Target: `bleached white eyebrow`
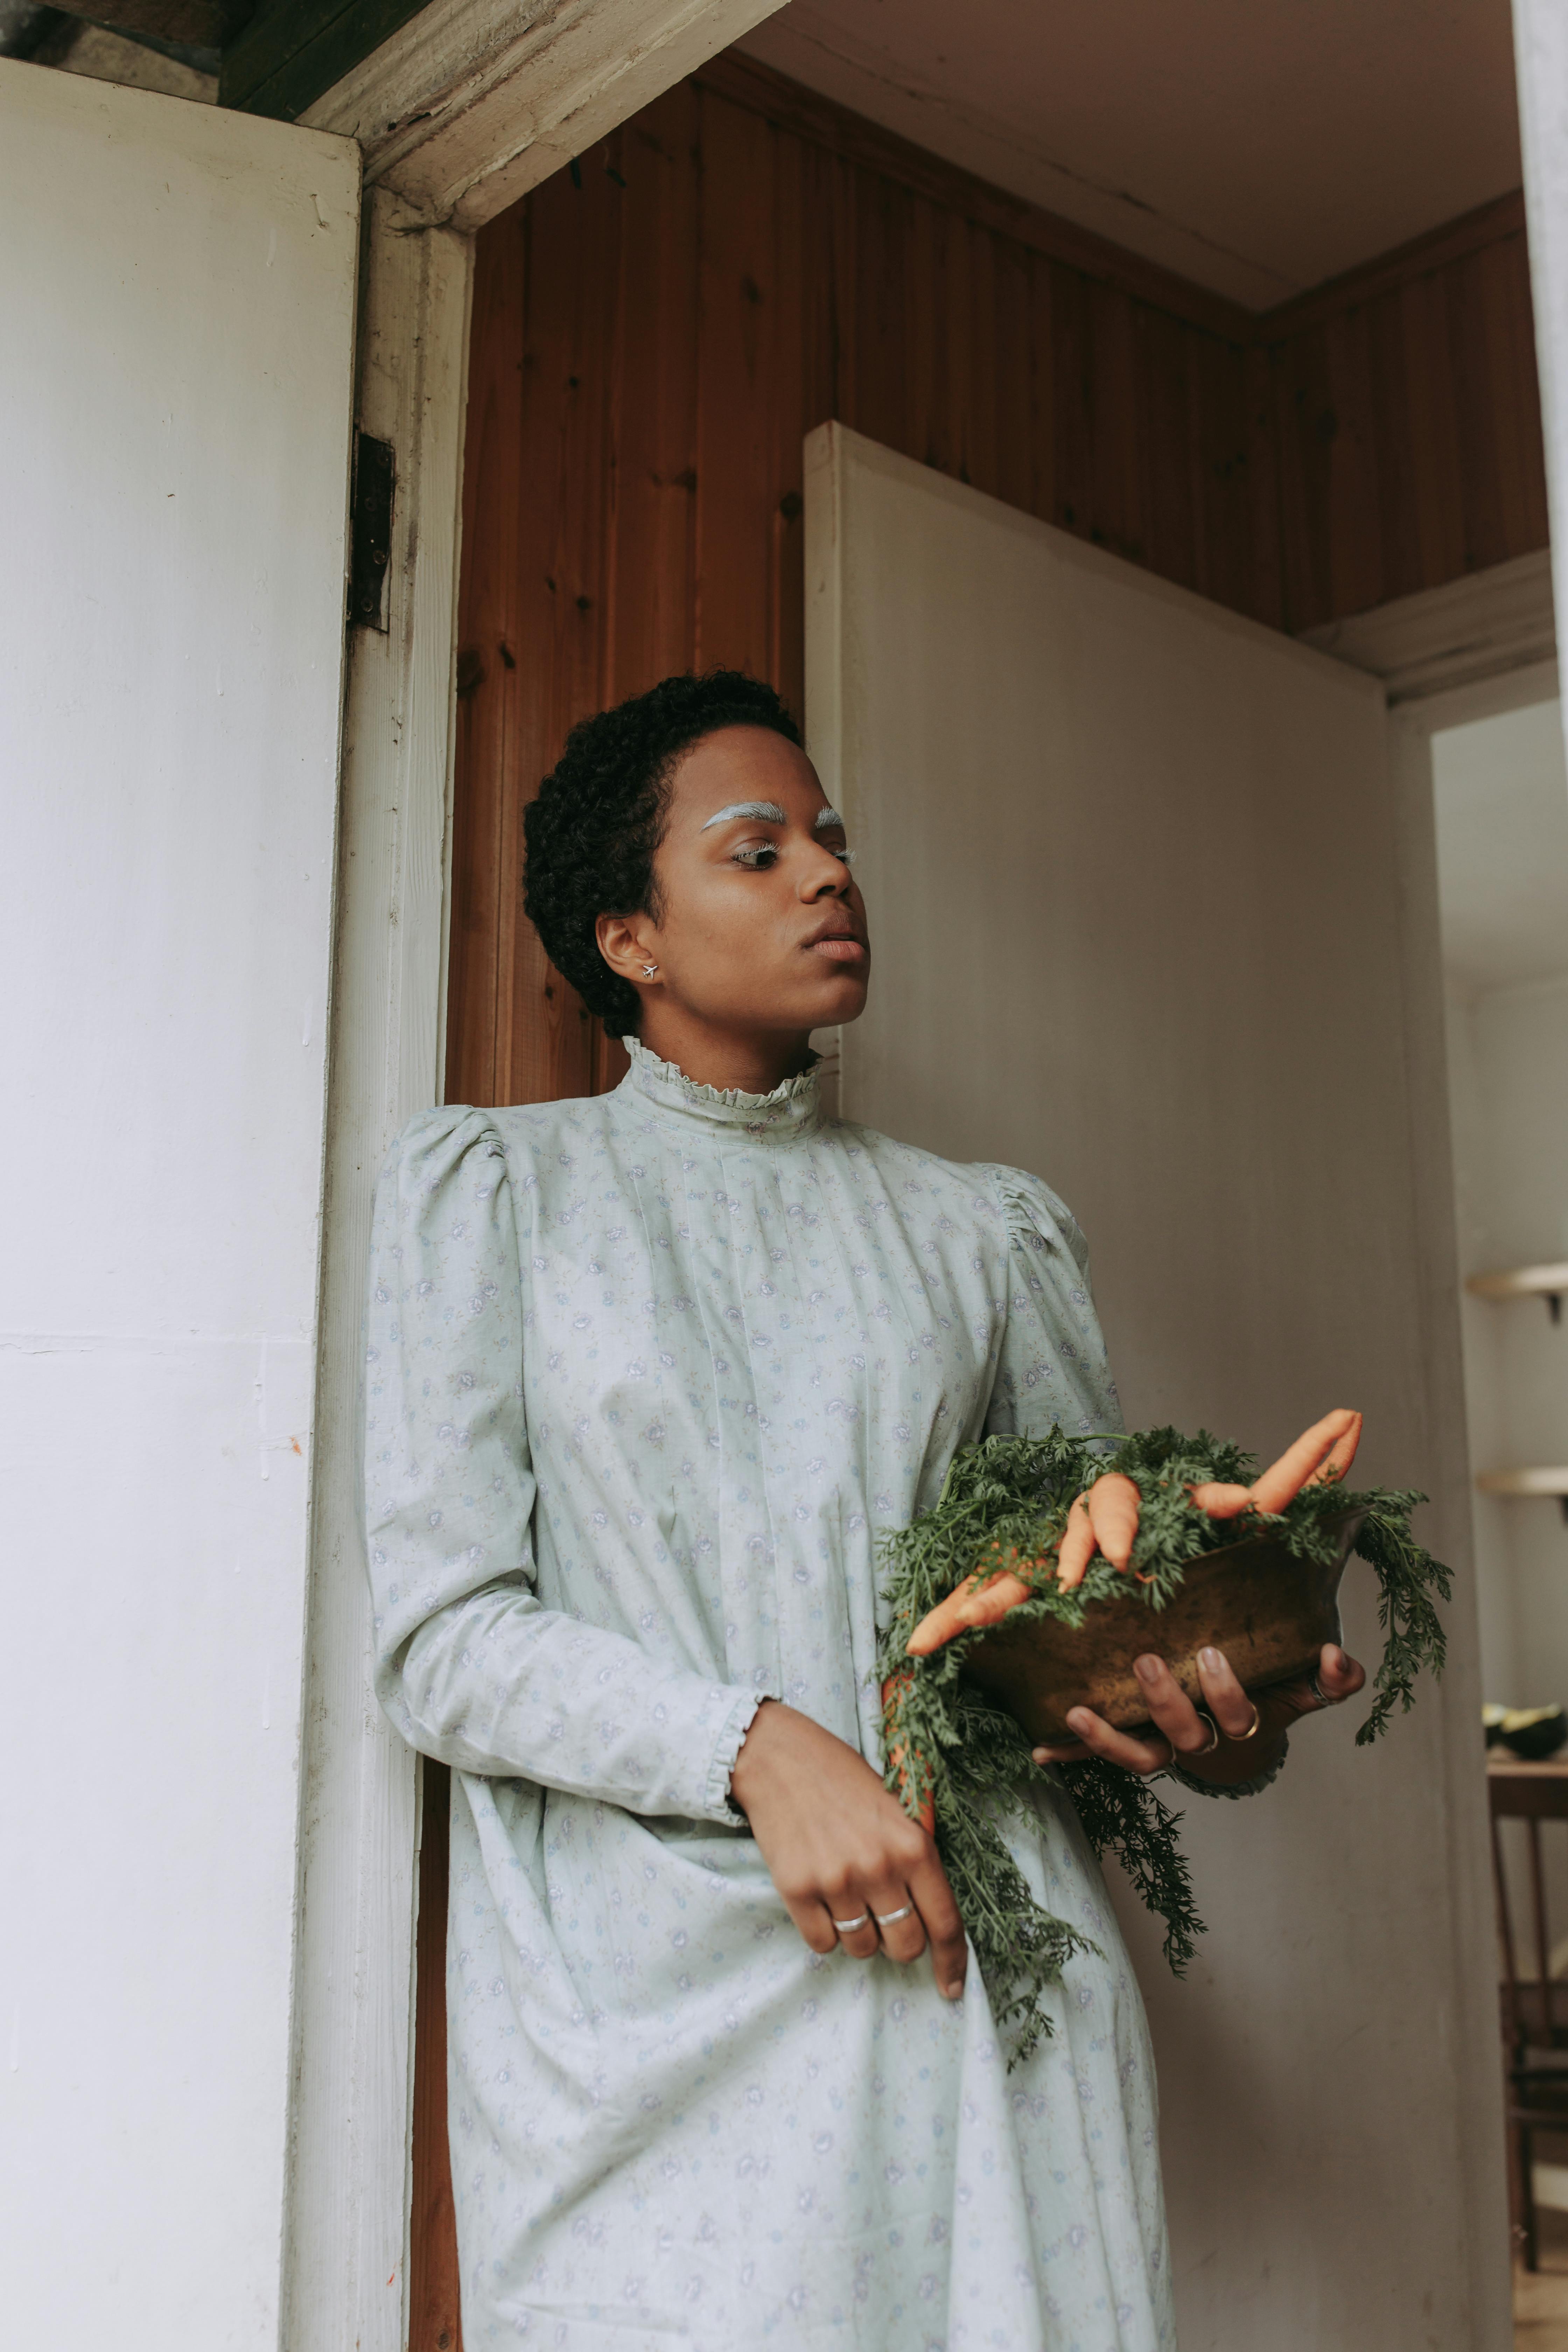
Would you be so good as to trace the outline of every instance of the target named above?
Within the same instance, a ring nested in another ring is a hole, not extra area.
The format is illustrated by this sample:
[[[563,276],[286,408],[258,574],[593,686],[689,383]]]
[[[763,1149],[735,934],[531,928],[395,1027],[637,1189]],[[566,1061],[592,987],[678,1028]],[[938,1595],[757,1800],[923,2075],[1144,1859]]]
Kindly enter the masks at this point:
[[[785,812],[777,804],[763,801],[752,801],[729,804],[709,818],[700,829],[705,831],[723,823],[739,820],[750,820],[766,822],[783,825],[788,823]]]
[[[821,833],[830,829],[847,830],[844,819],[837,810],[829,805],[819,811],[814,821],[814,833]]]

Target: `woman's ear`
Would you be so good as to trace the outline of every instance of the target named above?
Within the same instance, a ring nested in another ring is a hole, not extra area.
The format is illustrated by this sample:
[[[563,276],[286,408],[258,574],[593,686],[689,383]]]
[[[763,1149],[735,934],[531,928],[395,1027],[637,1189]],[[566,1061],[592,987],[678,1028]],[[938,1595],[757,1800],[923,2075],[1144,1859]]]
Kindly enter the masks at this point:
[[[653,981],[658,970],[656,950],[643,936],[645,932],[651,934],[652,927],[647,915],[626,916],[602,914],[596,918],[595,937],[602,956],[614,971],[635,987],[645,988]]]

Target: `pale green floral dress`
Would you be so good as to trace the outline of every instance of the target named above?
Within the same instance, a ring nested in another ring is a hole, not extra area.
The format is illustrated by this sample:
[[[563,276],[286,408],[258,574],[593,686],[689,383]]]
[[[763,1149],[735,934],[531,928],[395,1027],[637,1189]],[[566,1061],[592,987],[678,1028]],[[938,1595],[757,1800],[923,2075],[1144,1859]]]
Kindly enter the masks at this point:
[[[729,1769],[762,1696],[784,1697],[879,1762],[875,1538],[931,1505],[954,1448],[990,1431],[1106,1428],[1116,1412],[1077,1226],[1043,1183],[1006,1168],[955,1165],[821,1114],[811,1074],[763,1098],[702,1088],[631,1042],[632,1072],[610,1096],[495,1111],[442,1108],[414,1120],[395,1149],[377,1196],[368,1334],[364,1493],[381,1699],[406,1738],[455,1768],[448,1976],[451,2140],[467,2343],[611,2352],[843,2347],[870,2352],[1147,2352],[1173,2344],[1151,2057],[1142,2002],[1098,1873],[1065,1797],[1050,1796],[1014,1849],[1042,1902],[1096,1940],[1052,2000],[1056,2035],[1009,2074],[976,1969],[962,2005],[939,1998],[929,1968],[813,1955],[801,1941],[728,1794]]]

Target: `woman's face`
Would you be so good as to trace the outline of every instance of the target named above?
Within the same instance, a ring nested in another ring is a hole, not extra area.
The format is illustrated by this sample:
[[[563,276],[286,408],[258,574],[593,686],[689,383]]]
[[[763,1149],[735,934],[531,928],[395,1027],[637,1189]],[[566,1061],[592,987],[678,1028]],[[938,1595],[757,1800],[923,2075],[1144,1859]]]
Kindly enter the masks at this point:
[[[849,869],[843,820],[829,805],[804,751],[767,730],[736,725],[707,736],[682,757],[673,775],[663,839],[654,860],[659,917],[600,918],[599,940],[608,961],[639,990],[646,1014],[672,1015],[730,1034],[802,1033],[854,1020],[865,1006],[870,961],[865,906]],[[642,969],[649,962],[658,967],[651,983]]]

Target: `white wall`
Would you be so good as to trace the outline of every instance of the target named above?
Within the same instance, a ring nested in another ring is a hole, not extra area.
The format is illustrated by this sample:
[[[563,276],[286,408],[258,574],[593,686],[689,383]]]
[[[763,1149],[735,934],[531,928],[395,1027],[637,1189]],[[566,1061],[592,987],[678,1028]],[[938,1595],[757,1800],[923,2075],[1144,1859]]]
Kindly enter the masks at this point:
[[[1454,987],[1447,1002],[1461,1274],[1568,1257],[1568,976],[1478,994]],[[1568,1530],[1556,1500],[1505,1500],[1476,1494],[1476,1559],[1486,1696],[1509,1705],[1531,1706],[1568,1700]],[[1472,1460],[1477,1470],[1568,1463],[1568,1322],[1552,1323],[1542,1298],[1498,1302],[1466,1296],[1464,1302],[1466,1381]]]
[[[0,1000],[7,1009],[7,1131],[0,1160],[0,1227],[6,1238],[0,1401],[7,1604],[0,1880],[0,2239],[5,2336],[79,2352],[275,2346],[289,2083],[301,1680],[358,199],[357,154],[348,142],[13,63],[0,64],[0,430],[8,482],[0,605]]]
[[[1541,388],[1556,610],[1568,613],[1568,13],[1558,0],[1512,0],[1514,44],[1532,297],[1534,338]]]
[[[1432,740],[1447,1006],[1447,1037],[1460,1275],[1568,1257],[1568,795],[1559,706],[1554,699],[1447,730]],[[1484,1682],[1488,1696],[1524,1706],[1568,1698],[1568,1531],[1555,1500],[1503,1501],[1477,1493],[1473,1504]],[[1568,1462],[1568,1324],[1552,1324],[1543,1300],[1500,1302],[1463,1297],[1466,1389],[1471,1458],[1477,1469]]]
[[[1430,1490],[1429,1539],[1462,1565],[1468,1533],[1449,1224],[1434,1247],[1423,1169],[1447,1162],[1429,795],[1423,840],[1405,842],[1376,683],[833,425],[807,440],[807,740],[860,850],[877,966],[869,1011],[843,1038],[849,1112],[944,1152],[1032,1166],[1060,1189],[1088,1229],[1100,1307],[1131,1423],[1208,1424],[1268,1452],[1334,1403],[1367,1410],[1367,1476]],[[1460,1579],[1449,1676],[1371,1754],[1352,1747],[1358,1706],[1301,1728],[1279,1786],[1245,1805],[1188,1803],[1184,1833],[1210,1932],[1184,1984],[1167,1975],[1147,1917],[1121,1903],[1155,2032],[1183,2352],[1491,2352],[1507,2332],[1506,2244],[1472,1597]],[[1347,1578],[1348,1637],[1367,1656],[1378,1640],[1366,1571]],[[1447,1265],[1447,1299],[1431,1290],[1432,1260]]]

